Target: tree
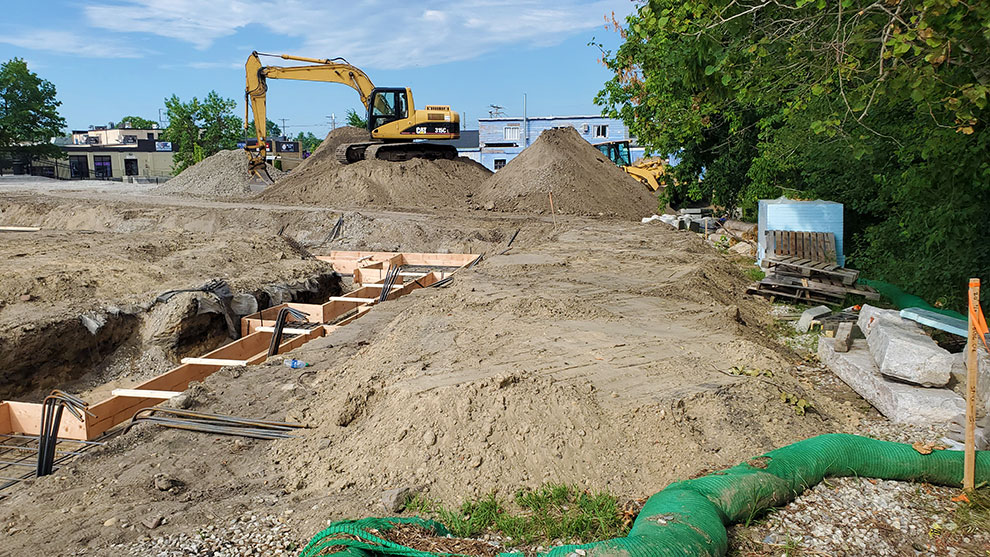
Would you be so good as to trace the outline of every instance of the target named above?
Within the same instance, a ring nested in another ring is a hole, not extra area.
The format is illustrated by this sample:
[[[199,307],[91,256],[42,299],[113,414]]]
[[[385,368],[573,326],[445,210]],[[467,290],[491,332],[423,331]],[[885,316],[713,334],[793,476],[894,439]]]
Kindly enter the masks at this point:
[[[282,136],[282,131],[278,125],[266,118],[266,137],[271,138]],[[247,136],[252,138],[256,138],[255,122],[252,118],[248,123],[246,130]]]
[[[346,113],[346,119],[347,125],[360,128],[367,128],[368,124],[367,120],[359,115],[356,111],[352,109],[348,109]]]
[[[845,203],[851,262],[872,278],[885,279],[931,300],[944,299],[960,307],[968,276],[990,277],[990,247],[974,223],[990,212],[988,103],[990,85],[990,36],[985,31],[990,12],[990,3],[960,3],[953,0],[902,0],[881,3],[862,0],[794,0],[790,2],[738,2],[730,0],[655,0],[638,8],[619,29],[625,41],[615,52],[603,51],[603,61],[615,74],[596,98],[607,114],[623,118],[643,144],[660,153],[682,150],[685,163],[675,169],[681,185],[669,189],[671,195],[709,199],[725,207],[741,206],[751,212],[757,200],[786,192],[794,196],[831,199]]]
[[[314,152],[323,141],[311,132],[299,132],[294,140],[299,142],[303,151]]]
[[[62,104],[56,99],[56,86],[29,70],[23,59],[14,58],[0,65],[0,152],[6,159],[31,161],[40,158],[59,158],[65,155],[59,147],[51,143],[52,138],[62,135],[65,122],[56,109]]]
[[[217,92],[211,91],[201,102],[195,96],[188,102],[184,103],[175,95],[165,100],[169,124],[162,133],[162,140],[172,142],[173,154],[173,173],[177,174],[186,168],[222,150],[235,148],[242,135],[242,120],[232,113],[237,104],[234,100],[222,98]]]
[[[124,116],[118,120],[118,127],[123,128],[126,122],[131,128],[136,129],[154,129],[158,122],[140,117],[136,116]]]

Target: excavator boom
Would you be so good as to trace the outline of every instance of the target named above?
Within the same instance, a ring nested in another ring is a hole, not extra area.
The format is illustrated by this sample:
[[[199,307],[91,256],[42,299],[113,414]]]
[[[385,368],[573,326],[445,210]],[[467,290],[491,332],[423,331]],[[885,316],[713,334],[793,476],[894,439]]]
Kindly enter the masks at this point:
[[[262,54],[254,51],[246,61],[245,118],[245,129],[252,114],[254,119],[256,142],[246,146],[250,160],[249,167],[255,175],[264,169],[267,152],[266,105],[267,79],[287,79],[345,84],[356,90],[367,112],[369,125],[369,143],[344,145],[338,158],[347,163],[361,160],[369,155],[388,160],[403,160],[418,156],[429,158],[456,158],[456,149],[446,145],[417,144],[404,147],[392,143],[411,143],[416,139],[456,139],[459,135],[459,116],[447,106],[427,106],[427,110],[416,110],[413,104],[412,93],[408,88],[376,88],[370,78],[361,70],[342,59],[318,59],[287,55]],[[292,66],[263,66],[259,56],[270,56],[308,64]],[[390,144],[383,148],[382,143]]]

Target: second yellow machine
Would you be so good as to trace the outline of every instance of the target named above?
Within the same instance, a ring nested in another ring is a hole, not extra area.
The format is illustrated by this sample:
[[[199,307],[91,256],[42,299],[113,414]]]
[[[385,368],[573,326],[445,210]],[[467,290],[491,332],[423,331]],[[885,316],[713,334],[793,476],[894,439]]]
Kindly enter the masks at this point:
[[[337,149],[336,156],[340,162],[347,164],[367,159],[402,161],[413,158],[452,159],[457,157],[456,148],[451,145],[427,143],[418,140],[449,140],[458,138],[460,129],[459,115],[446,105],[427,105],[422,111],[415,108],[411,89],[404,87],[376,87],[365,73],[342,58],[328,59],[317,59],[285,55],[275,55],[253,52],[246,61],[245,127],[249,119],[249,109],[254,118],[256,141],[246,144],[252,172],[263,171],[267,155],[266,104],[267,78],[339,83],[350,86],[357,91],[367,111],[369,140],[365,142],[344,144]],[[259,56],[270,56],[309,64],[283,67],[263,65]]]

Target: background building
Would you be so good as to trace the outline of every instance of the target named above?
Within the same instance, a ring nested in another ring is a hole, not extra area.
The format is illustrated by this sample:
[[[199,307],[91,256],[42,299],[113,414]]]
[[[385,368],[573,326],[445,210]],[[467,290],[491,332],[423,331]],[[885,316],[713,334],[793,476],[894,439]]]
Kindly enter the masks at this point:
[[[635,140],[629,136],[628,129],[621,120],[593,115],[577,116],[505,117],[479,118],[480,163],[494,172],[505,166],[508,162],[539,137],[540,133],[547,129],[569,126],[575,128],[582,137],[592,144],[621,140]],[[644,149],[637,146],[631,146],[631,155],[633,160],[644,156]]]

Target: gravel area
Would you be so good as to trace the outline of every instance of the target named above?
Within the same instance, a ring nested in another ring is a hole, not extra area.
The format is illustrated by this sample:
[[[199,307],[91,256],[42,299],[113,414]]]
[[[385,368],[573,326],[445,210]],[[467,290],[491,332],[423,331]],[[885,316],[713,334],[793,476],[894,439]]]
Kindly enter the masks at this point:
[[[739,555],[782,555],[886,556],[985,555],[990,551],[990,532],[968,532],[954,521],[954,510],[959,504],[950,500],[960,492],[956,489],[914,483],[856,478],[837,478],[826,480],[806,492],[788,505],[770,514],[760,523],[751,527],[737,526],[732,529],[733,544]]]
[[[246,514],[226,524],[204,526],[194,535],[183,533],[154,537],[148,537],[136,543],[113,546],[113,550],[120,555],[167,557],[190,556],[217,557],[289,555],[297,555],[309,540],[301,538],[286,525],[287,515],[279,516]]]

